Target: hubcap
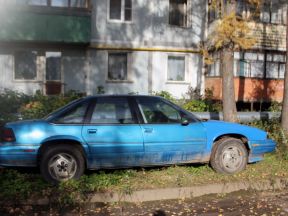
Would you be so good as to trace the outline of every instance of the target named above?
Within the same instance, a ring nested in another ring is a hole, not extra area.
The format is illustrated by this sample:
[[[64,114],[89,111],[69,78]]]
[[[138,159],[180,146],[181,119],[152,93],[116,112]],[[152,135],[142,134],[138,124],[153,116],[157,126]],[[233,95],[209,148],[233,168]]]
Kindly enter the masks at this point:
[[[77,168],[77,163],[74,157],[69,154],[63,153],[53,156],[49,161],[48,166],[48,168],[49,172],[53,179],[60,181],[64,181],[73,178],[76,172]]]
[[[242,153],[239,148],[235,147],[226,147],[228,148],[224,149],[222,157],[223,165],[228,169],[232,171],[237,171],[237,170],[241,165],[243,160],[243,156]]]

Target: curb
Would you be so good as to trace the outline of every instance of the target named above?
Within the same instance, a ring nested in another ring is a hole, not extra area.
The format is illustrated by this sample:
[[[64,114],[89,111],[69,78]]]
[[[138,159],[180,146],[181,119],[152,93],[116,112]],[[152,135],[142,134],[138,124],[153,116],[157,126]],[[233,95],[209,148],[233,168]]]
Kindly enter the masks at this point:
[[[279,190],[288,188],[288,179],[280,179],[265,180],[257,182],[247,182],[225,183],[213,184],[207,185],[203,185],[188,187],[176,188],[154,189],[135,191],[130,194],[126,194],[117,192],[96,193],[89,198],[85,203],[99,203],[122,202],[130,202],[134,203],[141,202],[154,201],[161,200],[182,199],[193,198],[205,195],[214,194],[224,194],[238,191],[243,190],[254,190],[258,191],[273,190]],[[25,204],[42,205],[49,205],[49,199],[40,199],[38,200],[28,200]]]
[[[248,190],[250,189],[259,191],[268,190],[279,190],[283,189],[288,188],[288,179],[276,179],[274,180],[267,180],[259,182],[247,182],[227,183],[197,186],[190,187],[176,188],[159,189],[147,190],[136,191],[131,194],[107,193],[98,193],[93,196],[89,201],[93,203],[98,202],[142,202],[162,200],[175,199],[181,199],[192,198],[212,194],[222,194],[234,192],[242,190]]]

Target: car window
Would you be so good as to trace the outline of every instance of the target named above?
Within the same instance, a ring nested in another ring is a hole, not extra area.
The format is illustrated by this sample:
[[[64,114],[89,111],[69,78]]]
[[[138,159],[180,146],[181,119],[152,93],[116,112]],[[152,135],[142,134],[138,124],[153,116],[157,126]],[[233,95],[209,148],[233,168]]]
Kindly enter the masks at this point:
[[[129,105],[128,100],[125,98],[108,98],[102,97],[104,98],[98,98],[94,109],[93,112],[91,120],[91,124],[131,124],[135,123],[135,121],[132,115]]]
[[[156,123],[181,123],[182,121],[182,117],[180,112],[172,106],[157,98],[139,98],[138,100],[139,108],[143,116],[144,120],[144,122],[149,124]]]
[[[84,122],[84,119],[85,115],[88,105],[87,101],[86,103],[82,103],[77,105],[66,112],[59,116],[54,119],[53,123],[68,124],[80,124]]]

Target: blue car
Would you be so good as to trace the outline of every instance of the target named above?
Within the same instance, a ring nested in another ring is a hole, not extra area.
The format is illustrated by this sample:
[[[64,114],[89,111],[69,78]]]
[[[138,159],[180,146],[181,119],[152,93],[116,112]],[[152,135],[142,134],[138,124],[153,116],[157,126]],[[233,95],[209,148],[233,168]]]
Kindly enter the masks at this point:
[[[0,154],[0,166],[7,167],[24,166],[39,167],[43,176],[48,182],[56,183],[70,179],[78,179],[86,169],[98,169],[177,164],[189,163],[210,163],[215,170],[220,173],[230,174],[242,171],[250,163],[262,160],[265,153],[275,150],[275,142],[267,137],[267,133],[259,129],[243,125],[218,121],[202,121],[189,112],[160,97],[152,96],[127,95],[109,96],[102,96],[92,96],[76,100],[52,113],[43,119],[7,123],[1,131]]]

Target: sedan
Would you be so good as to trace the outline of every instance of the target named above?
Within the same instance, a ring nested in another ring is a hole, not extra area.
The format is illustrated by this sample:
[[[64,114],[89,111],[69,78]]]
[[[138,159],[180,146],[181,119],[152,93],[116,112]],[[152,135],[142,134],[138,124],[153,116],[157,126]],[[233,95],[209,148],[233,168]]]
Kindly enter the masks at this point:
[[[76,100],[52,113],[43,119],[7,123],[1,130],[0,153],[0,166],[6,167],[29,166],[34,167],[38,166],[45,180],[54,184],[70,179],[79,179],[86,169],[98,169],[153,166],[176,164],[209,163],[216,172],[227,174],[232,174],[244,170],[247,164],[262,160],[264,154],[275,150],[275,142],[267,137],[267,133],[259,129],[243,125],[219,121],[201,121],[196,116],[163,98],[154,96],[124,95],[104,95],[102,96],[92,96]]]

